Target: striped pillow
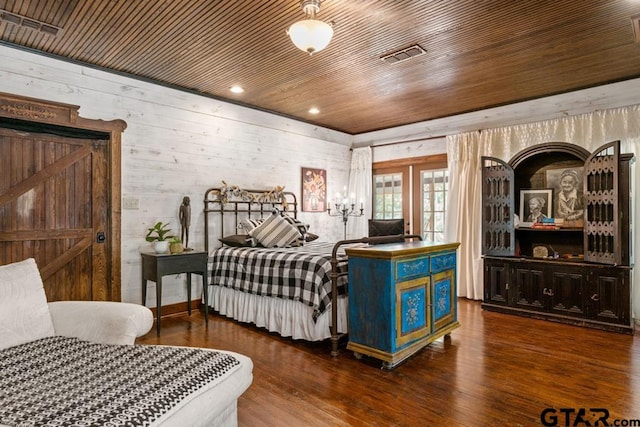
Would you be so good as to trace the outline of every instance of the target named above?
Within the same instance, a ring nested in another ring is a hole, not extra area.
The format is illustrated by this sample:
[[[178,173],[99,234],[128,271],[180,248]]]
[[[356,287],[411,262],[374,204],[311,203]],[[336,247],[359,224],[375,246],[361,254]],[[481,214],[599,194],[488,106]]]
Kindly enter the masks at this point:
[[[247,234],[248,234],[254,229],[265,221],[265,218],[255,219],[250,218],[246,218],[240,221],[240,228]]]
[[[259,242],[263,247],[285,247],[290,245],[299,238],[300,234],[298,229],[278,214],[272,214],[261,224],[249,232],[249,235]]]
[[[252,218],[246,218],[240,221],[239,227],[241,231],[250,236],[252,231],[254,229],[265,221],[265,218],[254,219]],[[259,245],[256,239],[252,237],[250,237],[246,240],[249,242],[249,246],[253,246],[254,247]]]

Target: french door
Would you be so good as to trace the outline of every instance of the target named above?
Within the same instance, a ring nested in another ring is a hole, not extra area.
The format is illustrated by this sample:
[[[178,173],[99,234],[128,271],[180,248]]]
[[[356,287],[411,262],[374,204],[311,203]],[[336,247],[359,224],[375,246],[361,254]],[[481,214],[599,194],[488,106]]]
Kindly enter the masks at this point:
[[[405,166],[403,167],[381,168],[373,169],[373,204],[372,215],[373,219],[405,219],[406,227],[406,233],[410,233],[410,207],[408,203],[410,186],[408,184],[409,168]]]
[[[395,219],[404,218],[406,226],[405,232],[409,234],[420,234],[426,241],[444,242],[444,223],[446,215],[446,205],[448,190],[448,173],[446,159],[446,154],[439,155],[388,162],[381,162],[373,165],[373,206],[372,215],[374,219]]]

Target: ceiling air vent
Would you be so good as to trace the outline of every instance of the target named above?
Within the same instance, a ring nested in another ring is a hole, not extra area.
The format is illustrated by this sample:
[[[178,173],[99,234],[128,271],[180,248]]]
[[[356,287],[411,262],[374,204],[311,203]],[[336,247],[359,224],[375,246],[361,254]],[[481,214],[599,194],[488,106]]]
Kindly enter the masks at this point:
[[[4,22],[39,32],[56,37],[62,30],[61,28],[48,24],[17,14],[0,9],[0,23]]]
[[[388,63],[392,64],[400,62],[421,55],[427,52],[419,45],[415,44],[406,48],[387,54],[380,56],[380,59]]]
[[[636,15],[631,17],[632,27],[633,29],[634,39],[636,43],[640,43],[640,15]]]

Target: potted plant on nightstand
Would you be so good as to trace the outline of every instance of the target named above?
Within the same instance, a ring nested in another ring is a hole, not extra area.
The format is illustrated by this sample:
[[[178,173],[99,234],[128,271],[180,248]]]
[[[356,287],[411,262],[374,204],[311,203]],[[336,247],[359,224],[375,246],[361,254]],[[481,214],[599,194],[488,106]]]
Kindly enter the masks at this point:
[[[169,243],[169,247],[170,251],[172,254],[177,253],[181,253],[184,251],[184,247],[182,242],[180,238],[176,237],[174,237],[170,239]]]
[[[152,228],[148,228],[148,232],[145,238],[147,242],[153,242],[153,246],[156,253],[169,253],[169,240],[176,237],[175,236],[168,234],[172,231],[168,228],[169,223],[165,224],[158,222]]]

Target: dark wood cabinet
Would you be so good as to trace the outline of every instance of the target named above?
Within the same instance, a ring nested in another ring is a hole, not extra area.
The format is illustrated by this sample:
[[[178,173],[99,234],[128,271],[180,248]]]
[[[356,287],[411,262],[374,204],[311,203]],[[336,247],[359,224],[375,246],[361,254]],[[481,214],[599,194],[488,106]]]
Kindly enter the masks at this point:
[[[529,263],[515,263],[513,267],[513,276],[515,287],[515,306],[520,309],[538,311],[546,311],[548,305],[545,297],[549,295],[545,274],[547,270],[544,265],[533,264]]]
[[[502,306],[509,305],[509,269],[511,264],[508,260],[490,257],[485,257],[484,262],[484,302],[494,305]]]
[[[560,269],[555,269],[551,272],[550,283],[547,293],[549,297],[549,305],[548,310],[554,314],[561,316],[567,316],[573,318],[584,318],[588,316],[586,295],[588,297],[588,274],[585,274],[585,268],[581,266],[569,266],[565,265]]]
[[[630,165],[633,155],[621,153],[618,141],[603,145],[592,153],[576,145],[564,143],[539,144],[519,152],[508,163],[496,158],[484,157],[482,166],[484,287],[483,309],[632,334],[630,283],[632,263],[630,200]],[[538,191],[547,196],[547,217],[566,215],[562,224],[551,225],[546,228],[532,228],[523,218],[528,195]],[[575,214],[567,213],[567,199],[558,179],[571,174],[583,183],[571,194],[579,196],[572,206]]]

